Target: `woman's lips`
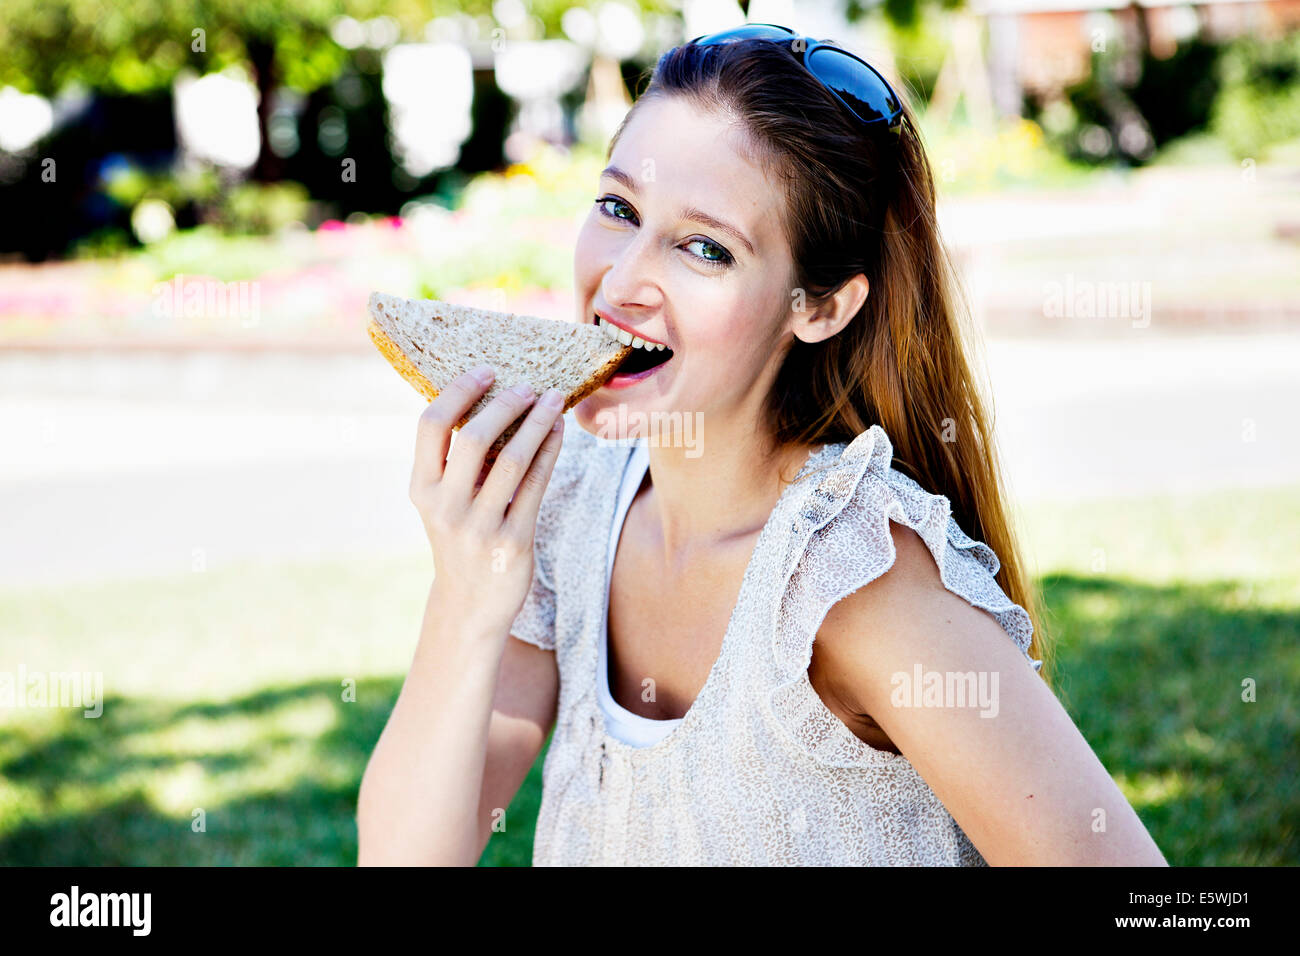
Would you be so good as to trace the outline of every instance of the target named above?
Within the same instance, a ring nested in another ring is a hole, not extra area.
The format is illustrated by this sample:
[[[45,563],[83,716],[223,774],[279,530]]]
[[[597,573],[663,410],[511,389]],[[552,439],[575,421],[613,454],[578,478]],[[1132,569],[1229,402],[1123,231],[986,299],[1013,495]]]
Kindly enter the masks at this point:
[[[629,387],[647,379],[668,365],[673,360],[670,359],[642,372],[632,373],[617,373],[607,381],[603,387],[615,389]]]
[[[632,336],[641,338],[642,340],[651,344],[662,344],[667,350],[671,351],[671,347],[665,342],[655,339],[650,338],[643,334],[633,329],[613,320],[607,315],[596,310],[592,310],[592,322],[599,327],[599,319],[603,319],[610,324]]]
[[[639,371],[617,372],[607,381],[604,387],[617,389],[631,386],[646,380],[671,363],[675,357],[671,351],[666,350],[662,352],[646,353],[652,356],[668,355],[666,358],[656,358],[657,364]],[[639,358],[634,353],[621,364],[626,364],[632,358]],[[633,353],[645,351],[640,349],[632,349]]]
[[[667,353],[668,357],[650,368],[637,372],[626,373],[620,372],[612,376],[602,387],[616,389],[629,387],[648,379],[671,362],[674,356],[672,350],[663,342],[665,347],[662,351]],[[602,318],[611,325],[652,344],[659,344],[656,340],[650,339],[612,320],[606,315],[594,309],[591,313],[592,323],[598,327]],[[646,351],[637,346],[636,351]]]

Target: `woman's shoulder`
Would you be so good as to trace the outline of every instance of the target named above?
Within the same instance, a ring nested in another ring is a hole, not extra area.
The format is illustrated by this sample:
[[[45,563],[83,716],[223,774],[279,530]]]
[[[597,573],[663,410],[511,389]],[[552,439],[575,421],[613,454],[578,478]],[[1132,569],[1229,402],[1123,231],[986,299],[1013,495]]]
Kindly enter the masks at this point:
[[[1033,627],[1027,611],[1009,599],[995,579],[1001,563],[991,546],[968,535],[954,518],[948,497],[928,490],[893,465],[893,445],[882,426],[873,425],[850,441],[827,447],[820,466],[808,475],[809,483],[801,498],[795,530],[809,536],[795,572],[801,577],[798,593],[809,606],[809,616],[819,622],[840,601],[897,568],[888,585],[891,590],[932,587],[936,579],[944,588],[992,614],[1021,650],[1028,653]]]

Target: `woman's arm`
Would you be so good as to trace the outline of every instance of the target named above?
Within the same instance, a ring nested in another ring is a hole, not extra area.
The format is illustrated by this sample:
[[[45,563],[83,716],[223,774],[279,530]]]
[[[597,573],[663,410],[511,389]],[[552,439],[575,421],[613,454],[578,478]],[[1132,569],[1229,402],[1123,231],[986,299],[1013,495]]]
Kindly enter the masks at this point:
[[[553,654],[512,638],[484,639],[447,624],[458,617],[439,609],[431,591],[415,656],[397,702],[363,774],[357,808],[358,865],[475,865],[486,845],[496,818],[510,803],[536,757],[554,720],[558,680]]]
[[[490,377],[467,372],[445,387],[420,415],[409,495],[429,536],[435,571],[411,668],[362,779],[357,808],[358,863],[474,865],[491,830],[483,809],[504,808],[518,786],[552,718],[558,678],[552,680],[553,654],[538,658],[509,637],[535,578],[535,534],[541,502],[561,446],[563,393],[553,388],[529,411],[532,399],[513,390],[503,392],[468,420],[453,443],[454,427],[489,386]],[[525,420],[492,465],[485,464],[490,445],[526,410]]]
[[[503,826],[518,826],[502,817],[530,771],[555,723],[559,689],[559,677],[555,653],[511,636],[503,656],[488,734],[487,750],[478,815],[480,841],[475,860],[481,856],[498,822]]]
[[[898,558],[886,573],[833,606],[817,635],[818,651],[841,699],[858,713],[870,714],[925,780],[990,865],[1168,865],[1138,817],[1063,708],[992,615],[943,587],[936,563],[922,539],[908,527],[889,522]],[[917,665],[922,673],[938,672],[947,684],[971,686],[957,675],[973,674],[988,693],[983,701],[948,697],[944,706],[910,706]]]
[[[357,803],[358,865],[474,865],[480,848],[479,811],[494,690],[507,637],[471,632],[431,588],[414,657],[396,703],[365,769]]]

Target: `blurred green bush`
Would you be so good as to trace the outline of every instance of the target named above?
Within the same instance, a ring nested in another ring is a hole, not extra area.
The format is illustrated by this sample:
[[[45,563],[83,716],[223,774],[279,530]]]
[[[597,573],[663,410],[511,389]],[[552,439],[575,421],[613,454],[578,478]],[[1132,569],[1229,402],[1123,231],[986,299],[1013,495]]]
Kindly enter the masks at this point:
[[[217,197],[220,188],[216,173],[210,168],[168,170],[154,173],[134,163],[127,161],[115,167],[105,178],[103,185],[105,194],[121,206],[132,209],[146,198],[156,198],[165,201],[175,210],[189,203],[211,202]]]
[[[894,57],[896,71],[916,104],[928,104],[948,52],[948,44],[941,26],[943,14],[934,4],[927,4],[917,10],[917,17],[908,25],[885,19],[885,28]]]
[[[1258,158],[1268,147],[1300,137],[1300,30],[1289,36],[1274,40],[1264,40],[1251,36],[1240,37],[1225,48],[1219,62],[1219,72],[1222,88],[1213,105],[1211,127],[1215,135],[1224,142],[1237,158]]]
[[[1148,49],[1137,52],[1139,67],[1131,77],[1125,75],[1121,50],[1094,54],[1089,77],[1065,90],[1064,98],[1050,101],[1028,98],[1025,113],[1041,125],[1053,147],[1076,161],[1098,165],[1119,162],[1136,165],[1184,152],[1175,145],[1186,140],[1201,140],[1200,153],[1219,156],[1222,149],[1235,158],[1260,157],[1267,148],[1300,138],[1300,31],[1273,40],[1248,35],[1221,42],[1195,37],[1181,43],[1170,57],[1156,58]],[[1121,135],[1125,127],[1138,125],[1138,134]],[[1218,150],[1203,141],[1207,136],[1218,142]]]
[[[211,167],[185,168],[174,170],[152,171],[126,159],[114,165],[102,180],[102,191],[113,203],[135,214],[147,207],[164,204],[180,225],[206,226],[231,236],[257,236],[274,234],[295,223],[306,223],[311,207],[311,198],[303,184],[291,181],[268,183],[249,181],[225,185]],[[171,228],[163,230],[155,237],[138,233],[134,236],[119,228],[104,228],[74,243],[74,255],[81,258],[119,253],[139,244],[155,245],[169,237]],[[201,243],[211,244],[212,238],[198,238]]]
[[[226,232],[250,235],[266,235],[274,233],[296,222],[305,223],[310,206],[310,197],[305,187],[297,182],[289,181],[262,183],[249,181],[239,184],[225,193],[214,211],[214,219]]]
[[[207,275],[224,282],[256,279],[271,271],[301,267],[304,263],[284,243],[271,241],[257,236],[226,236],[215,225],[203,225],[192,229],[179,231],[137,253],[138,262],[147,269],[148,281],[161,281],[177,275]]]

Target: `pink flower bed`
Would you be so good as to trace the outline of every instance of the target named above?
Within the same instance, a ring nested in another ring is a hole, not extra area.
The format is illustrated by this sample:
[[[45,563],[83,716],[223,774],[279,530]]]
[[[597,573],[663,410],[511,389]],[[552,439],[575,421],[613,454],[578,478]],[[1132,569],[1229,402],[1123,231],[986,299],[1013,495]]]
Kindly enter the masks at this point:
[[[272,267],[252,280],[225,283],[200,273],[158,278],[140,256],[103,260],[54,262],[38,265],[0,265],[0,348],[20,346],[168,344],[255,346],[272,344],[367,349],[371,347],[365,331],[367,299],[374,290],[417,296],[419,266],[423,253],[419,237],[396,216],[356,225],[331,219],[311,234],[291,234],[268,242],[268,260],[295,262],[289,267]],[[493,288],[474,286],[439,293],[449,301],[567,320],[574,318],[568,290],[527,289],[505,297]],[[572,242],[571,224],[529,223],[558,241]],[[469,227],[463,213],[453,213],[447,222]]]

